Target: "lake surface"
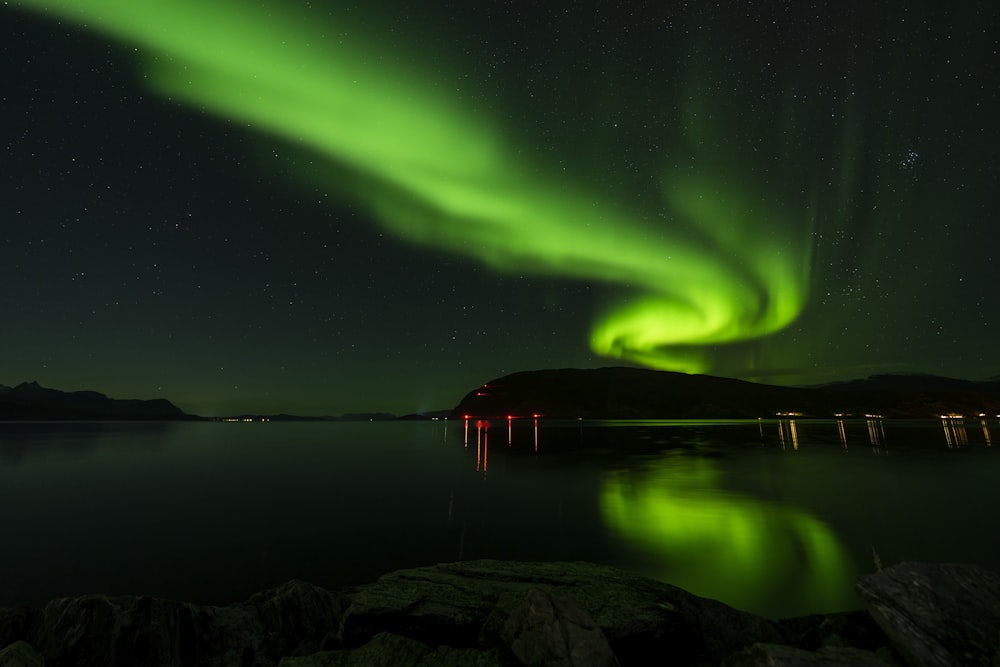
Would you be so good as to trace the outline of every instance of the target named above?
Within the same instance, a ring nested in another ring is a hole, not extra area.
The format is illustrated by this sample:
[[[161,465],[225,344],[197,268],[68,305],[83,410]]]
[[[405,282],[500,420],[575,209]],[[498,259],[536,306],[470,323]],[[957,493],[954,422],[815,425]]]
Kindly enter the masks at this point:
[[[91,593],[140,594],[224,605],[296,577],[331,588],[366,582],[391,569],[478,558],[597,561],[648,575],[748,610],[775,617],[858,607],[851,588],[856,575],[873,570],[876,556],[885,565],[907,560],[974,562],[1000,571],[1000,537],[994,526],[1000,506],[1000,459],[991,444],[1000,420],[975,418],[906,422],[876,420],[689,422],[458,421],[347,423],[0,423],[0,606],[43,603],[50,598]]]

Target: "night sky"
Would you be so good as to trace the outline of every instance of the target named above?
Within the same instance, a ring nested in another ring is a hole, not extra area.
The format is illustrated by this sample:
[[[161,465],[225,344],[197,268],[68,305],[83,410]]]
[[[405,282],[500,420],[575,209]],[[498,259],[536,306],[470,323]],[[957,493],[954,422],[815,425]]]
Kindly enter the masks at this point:
[[[926,372],[975,380],[1000,375],[998,279],[1000,275],[1000,11],[994,2],[441,2],[437,3],[159,0],[11,0],[0,11],[0,133],[0,384],[31,381],[66,390],[95,389],[119,398],[167,397],[189,412],[208,415],[248,411],[329,414],[377,410],[403,413],[452,407],[473,386],[513,371],[555,367],[649,366],[784,384],[818,383],[890,372]]]

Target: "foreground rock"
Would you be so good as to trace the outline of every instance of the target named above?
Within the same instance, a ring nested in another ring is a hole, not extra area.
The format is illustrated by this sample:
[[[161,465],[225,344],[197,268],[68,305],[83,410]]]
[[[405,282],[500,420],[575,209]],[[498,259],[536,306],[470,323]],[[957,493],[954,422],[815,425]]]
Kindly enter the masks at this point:
[[[572,598],[558,598],[533,587],[525,595],[520,605],[506,620],[501,632],[501,637],[517,658],[524,664],[552,664],[571,665],[584,663],[598,667],[617,667],[619,663],[604,634],[587,612],[580,607]]]
[[[905,564],[859,579],[858,591],[869,610],[774,621],[742,612],[675,587],[604,566],[585,563],[521,563],[483,560],[396,571],[370,584],[337,594],[297,581],[226,607],[209,607],[149,598],[89,596],[54,600],[41,609],[0,609],[0,667],[48,665],[173,665],[314,667],[319,666],[411,666],[493,667],[525,665],[552,667],[608,667],[652,664],[804,667],[989,664],[998,657],[1000,618],[1000,576],[970,566]]]
[[[342,621],[341,638],[347,648],[382,630],[422,639],[434,645],[444,643],[458,647],[486,647],[505,655],[513,651],[509,641],[504,638],[504,626],[525,603],[532,590],[558,598],[571,598],[597,625],[622,664],[641,664],[644,657],[654,653],[669,653],[678,664],[718,661],[746,645],[758,641],[781,642],[785,636],[778,625],[768,620],[689,593],[676,587],[604,566],[585,563],[515,563],[485,560],[398,571],[384,576],[375,583],[358,590]]]
[[[955,665],[1000,665],[1000,575],[974,566],[961,564],[930,565],[917,563],[906,563],[858,579],[856,590],[870,613],[908,664],[923,667]]]
[[[43,667],[45,663],[44,657],[39,653],[29,644],[23,641],[17,641],[0,651],[0,667]]]
[[[237,665],[274,665],[284,656],[318,650],[327,634],[335,632],[344,601],[327,591],[303,582],[293,581],[273,590],[257,594],[245,602],[225,607],[200,606],[179,602],[141,597],[88,596],[53,600],[41,609],[0,609],[0,648],[25,641],[43,656],[47,667],[100,665],[203,665],[211,667]]]

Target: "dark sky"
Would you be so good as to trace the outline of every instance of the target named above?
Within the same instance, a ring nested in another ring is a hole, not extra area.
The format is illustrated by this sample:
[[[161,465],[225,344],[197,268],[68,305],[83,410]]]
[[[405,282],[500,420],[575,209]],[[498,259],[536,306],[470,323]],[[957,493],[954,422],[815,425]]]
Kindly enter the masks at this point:
[[[189,1],[135,3],[15,0],[4,7],[0,24],[0,133],[0,384],[32,380],[66,390],[95,389],[116,397],[165,397],[199,415],[255,411],[325,414],[379,410],[399,413],[452,407],[468,389],[505,373],[538,368],[647,365],[786,384],[823,382],[885,372],[925,372],[976,379],[1000,375],[998,284],[999,280],[1000,23],[995,2],[748,2],[574,3],[381,3]]]

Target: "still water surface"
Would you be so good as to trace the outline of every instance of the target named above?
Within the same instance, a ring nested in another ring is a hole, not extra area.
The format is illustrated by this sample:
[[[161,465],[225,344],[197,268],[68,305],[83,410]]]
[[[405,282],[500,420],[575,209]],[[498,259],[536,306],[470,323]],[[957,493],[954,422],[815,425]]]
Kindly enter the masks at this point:
[[[851,586],[857,574],[873,570],[874,551],[885,565],[906,560],[975,562],[1000,571],[1000,538],[995,528],[1000,502],[1000,459],[990,444],[1000,421],[973,419],[922,422],[781,420],[725,422],[557,422],[553,421],[317,423],[0,423],[0,606],[39,604],[52,597],[89,593],[138,594],[224,604],[295,577],[332,588],[369,581],[388,570],[464,559],[591,560],[645,574],[736,606],[774,617],[857,607]]]

